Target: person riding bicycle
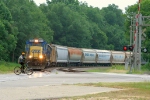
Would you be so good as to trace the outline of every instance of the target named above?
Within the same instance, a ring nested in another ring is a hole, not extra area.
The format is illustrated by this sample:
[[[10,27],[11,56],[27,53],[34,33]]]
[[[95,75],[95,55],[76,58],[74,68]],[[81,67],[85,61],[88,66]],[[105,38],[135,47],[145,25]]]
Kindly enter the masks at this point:
[[[19,57],[18,59],[18,63],[21,65],[21,69],[23,73],[24,73],[25,64],[24,66],[25,62],[25,53],[23,51],[22,53]]]

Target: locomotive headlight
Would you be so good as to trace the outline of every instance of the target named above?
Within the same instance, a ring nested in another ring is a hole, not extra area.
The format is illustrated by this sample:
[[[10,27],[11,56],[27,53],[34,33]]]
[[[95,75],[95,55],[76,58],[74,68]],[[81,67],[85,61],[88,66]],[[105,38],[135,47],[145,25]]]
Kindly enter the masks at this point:
[[[44,57],[41,55],[38,57],[41,59]]]
[[[32,58],[31,54],[30,56],[29,54],[29,58]]]
[[[39,42],[38,39],[35,39],[34,42],[37,43]]]

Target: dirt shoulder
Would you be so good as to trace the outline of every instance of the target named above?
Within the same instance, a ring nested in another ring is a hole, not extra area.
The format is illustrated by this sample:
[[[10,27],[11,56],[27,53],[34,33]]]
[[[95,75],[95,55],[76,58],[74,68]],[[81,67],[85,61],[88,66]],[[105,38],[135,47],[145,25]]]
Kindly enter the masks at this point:
[[[69,85],[57,85],[55,86],[44,86],[26,87],[10,88],[1,88],[0,94],[1,94],[0,96],[1,100],[13,100],[28,99],[26,100],[31,99],[44,99],[48,98],[48,99],[52,98],[69,97],[76,96],[80,96],[90,94],[100,93],[102,92],[119,91],[120,89],[113,88],[101,87],[85,86]]]

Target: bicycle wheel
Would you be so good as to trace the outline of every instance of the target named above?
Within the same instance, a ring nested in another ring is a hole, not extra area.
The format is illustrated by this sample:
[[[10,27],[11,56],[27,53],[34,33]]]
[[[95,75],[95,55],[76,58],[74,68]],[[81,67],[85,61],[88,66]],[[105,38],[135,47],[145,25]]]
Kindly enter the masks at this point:
[[[32,75],[33,73],[33,69],[31,68],[26,67],[25,70],[24,70],[27,75]]]
[[[17,75],[21,74],[21,68],[17,66],[17,67],[14,68],[14,73]]]

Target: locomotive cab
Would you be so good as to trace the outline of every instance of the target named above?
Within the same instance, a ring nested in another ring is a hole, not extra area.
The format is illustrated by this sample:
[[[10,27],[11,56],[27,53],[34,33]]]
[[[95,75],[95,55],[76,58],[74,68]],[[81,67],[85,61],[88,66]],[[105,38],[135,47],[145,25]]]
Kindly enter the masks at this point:
[[[26,52],[26,61],[29,61],[28,65],[30,65],[28,66],[34,69],[44,69],[46,65],[46,47],[47,43],[42,39],[31,39],[27,41],[26,42],[25,50]]]

